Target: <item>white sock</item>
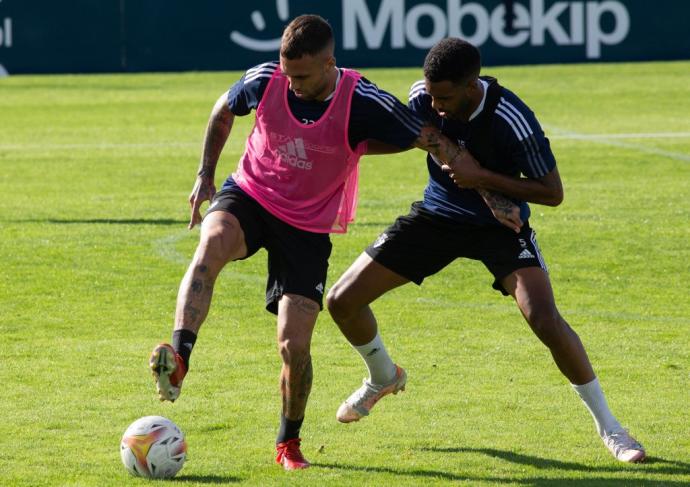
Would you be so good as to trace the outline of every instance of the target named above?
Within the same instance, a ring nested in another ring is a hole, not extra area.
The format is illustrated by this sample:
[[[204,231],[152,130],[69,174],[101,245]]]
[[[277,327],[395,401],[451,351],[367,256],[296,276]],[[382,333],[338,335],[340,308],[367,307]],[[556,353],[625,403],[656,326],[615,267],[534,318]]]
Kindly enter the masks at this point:
[[[580,385],[571,384],[573,388],[578,394],[593,417],[598,433],[601,436],[622,430],[623,428],[610,411],[597,378],[595,377],[592,381],[586,384]]]
[[[365,362],[369,372],[371,383],[380,385],[390,383],[396,375],[396,367],[386,350],[381,338],[378,332],[374,339],[370,342],[364,345],[358,346],[353,346],[358,352]]]

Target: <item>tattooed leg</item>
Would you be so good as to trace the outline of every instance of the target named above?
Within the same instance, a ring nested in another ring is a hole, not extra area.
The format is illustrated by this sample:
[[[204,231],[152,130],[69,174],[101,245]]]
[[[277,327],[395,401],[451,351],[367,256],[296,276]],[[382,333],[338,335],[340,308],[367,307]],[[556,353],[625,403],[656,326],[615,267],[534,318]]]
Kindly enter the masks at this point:
[[[306,298],[295,295],[284,295],[281,299],[279,305],[278,328],[278,347],[283,362],[280,379],[281,391],[283,406],[283,415],[290,420],[298,420],[304,417],[307,401],[311,390],[313,378],[313,371],[310,350],[311,338],[318,314],[320,310],[318,303]]]
[[[293,420],[298,420],[304,417],[307,401],[311,390],[313,379],[313,370],[310,354],[307,353],[295,358],[290,364],[283,363],[281,374],[281,390],[283,409],[283,413],[285,417]]]
[[[227,262],[244,256],[247,252],[243,232],[236,217],[228,213],[219,211],[209,214],[203,224],[199,243],[194,257],[181,283],[178,294],[175,319],[175,329],[186,329],[198,334],[198,330],[208,314],[216,278]]]
[[[210,305],[216,275],[211,275],[208,265],[192,262],[185,275],[181,283],[178,295],[175,323],[175,329],[186,329],[192,331],[196,334],[207,315]]]

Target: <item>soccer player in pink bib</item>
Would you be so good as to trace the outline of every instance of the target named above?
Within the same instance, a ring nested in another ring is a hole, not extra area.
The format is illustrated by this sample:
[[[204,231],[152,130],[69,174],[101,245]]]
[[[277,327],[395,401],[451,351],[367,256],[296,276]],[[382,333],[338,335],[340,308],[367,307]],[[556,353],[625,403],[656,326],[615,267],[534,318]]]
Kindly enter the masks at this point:
[[[204,200],[212,201],[202,223],[198,248],[181,284],[178,295],[172,344],[159,344],[149,359],[161,400],[176,401],[189,366],[189,358],[200,327],[208,312],[216,278],[226,263],[250,257],[263,247],[268,251],[267,310],[277,315],[278,348],[283,362],[280,378],[283,406],[277,442],[277,460],[287,471],[310,466],[300,451],[300,431],[312,383],[311,336],[322,305],[331,246],[329,233],[344,233],[355,215],[359,158],[375,144],[400,148],[419,147],[450,164],[471,156],[430,125],[425,125],[410,109],[354,71],[335,66],[333,33],[324,18],[305,14],[293,20],[283,32],[279,62],[268,62],[251,68],[216,102],[207,128],[200,167],[190,199],[192,210],[190,229],[202,221],[199,207]],[[255,109],[256,120],[237,168],[216,194],[214,175],[219,156],[230,133],[234,117],[248,114]],[[487,193],[487,201],[497,201],[493,215],[505,225],[519,227],[519,208]]]

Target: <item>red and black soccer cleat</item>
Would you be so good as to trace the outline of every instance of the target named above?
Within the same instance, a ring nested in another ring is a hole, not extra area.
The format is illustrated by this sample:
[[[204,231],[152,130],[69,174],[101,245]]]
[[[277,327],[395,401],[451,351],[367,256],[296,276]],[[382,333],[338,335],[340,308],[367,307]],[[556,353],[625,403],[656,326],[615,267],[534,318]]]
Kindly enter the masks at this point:
[[[285,470],[296,470],[310,467],[310,463],[306,460],[301,452],[300,448],[301,438],[294,438],[278,444],[276,446],[277,453],[276,462],[282,464]]]

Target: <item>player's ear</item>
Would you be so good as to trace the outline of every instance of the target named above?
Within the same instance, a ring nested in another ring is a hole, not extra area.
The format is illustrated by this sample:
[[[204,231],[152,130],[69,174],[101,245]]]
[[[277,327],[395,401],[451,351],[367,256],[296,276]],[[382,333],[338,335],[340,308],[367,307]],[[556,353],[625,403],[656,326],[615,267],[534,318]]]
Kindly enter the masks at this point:
[[[478,78],[474,77],[472,77],[465,83],[464,84],[464,88],[469,91],[473,91],[478,89],[479,87]]]

